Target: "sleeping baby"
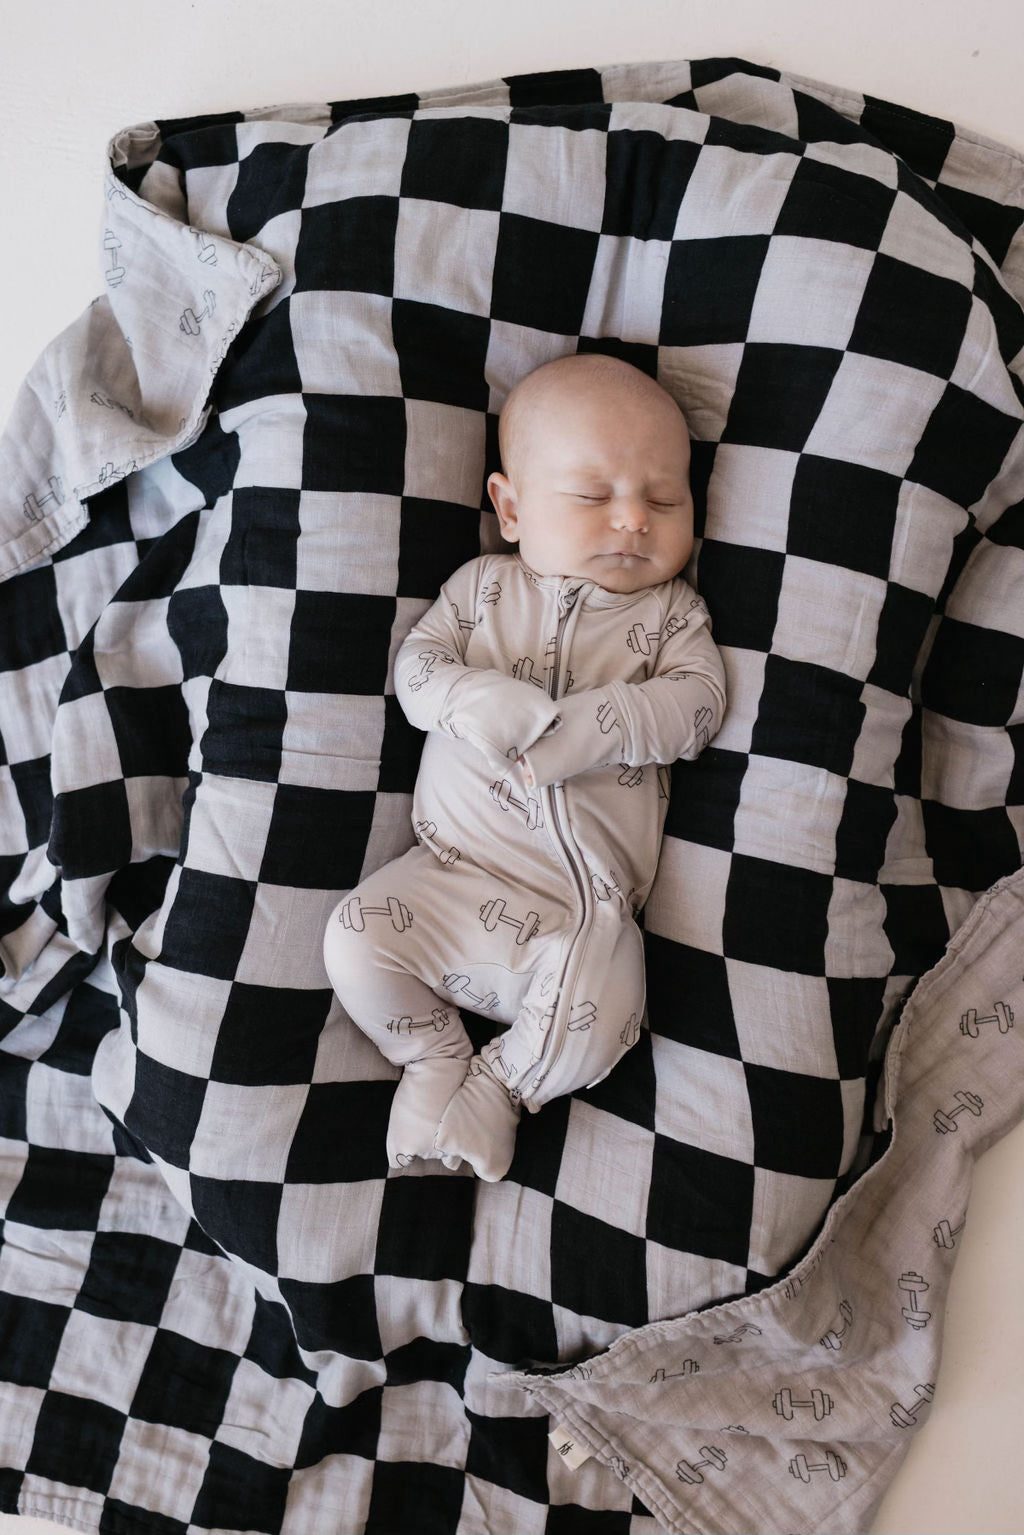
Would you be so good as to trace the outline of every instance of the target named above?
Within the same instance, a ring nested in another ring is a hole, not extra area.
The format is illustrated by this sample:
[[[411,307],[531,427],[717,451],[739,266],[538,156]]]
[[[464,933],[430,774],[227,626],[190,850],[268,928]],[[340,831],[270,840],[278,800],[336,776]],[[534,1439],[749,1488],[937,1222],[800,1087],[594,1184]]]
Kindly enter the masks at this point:
[[[635,920],[654,879],[667,805],[670,763],[696,757],[720,727],[725,701],[723,668],[703,602],[678,575],[694,543],[687,427],[675,400],[648,376],[616,358],[582,353],[543,365],[512,389],[499,420],[501,471],[487,485],[503,534],[519,551],[474,558],[457,571],[402,645],[395,663],[395,692],[410,722],[427,733],[414,796],[415,847],[365,880],[339,902],[328,924],[323,953],[331,983],[350,1017],[401,1072],[386,1134],[389,1165],[398,1168],[420,1158],[470,1166],[485,1181],[502,1179],[511,1164],[520,1112],[600,1081],[637,1039],[646,1007],[642,936]],[[464,1007],[504,1028],[476,1055],[458,1010]]]

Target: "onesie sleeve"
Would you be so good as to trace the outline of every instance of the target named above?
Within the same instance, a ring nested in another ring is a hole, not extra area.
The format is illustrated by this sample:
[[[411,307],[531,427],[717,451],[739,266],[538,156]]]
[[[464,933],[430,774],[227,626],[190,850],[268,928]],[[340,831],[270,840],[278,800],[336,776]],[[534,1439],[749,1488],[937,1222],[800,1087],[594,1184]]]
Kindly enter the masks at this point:
[[[475,560],[462,567],[442,588],[438,599],[408,634],[396,657],[394,675],[396,695],[410,723],[425,731],[438,731],[466,741],[482,753],[495,770],[503,769],[551,726],[559,715],[559,704],[535,687],[494,669],[474,667],[465,663],[466,644],[480,595],[481,560]]]
[[[720,728],[726,702],[724,665],[711,636],[711,622],[705,605],[691,588],[680,582],[681,589],[666,614],[653,676],[640,683],[616,681],[558,699],[560,725],[523,752],[524,766],[535,787],[543,787],[595,768],[617,764],[634,767],[696,758]]]

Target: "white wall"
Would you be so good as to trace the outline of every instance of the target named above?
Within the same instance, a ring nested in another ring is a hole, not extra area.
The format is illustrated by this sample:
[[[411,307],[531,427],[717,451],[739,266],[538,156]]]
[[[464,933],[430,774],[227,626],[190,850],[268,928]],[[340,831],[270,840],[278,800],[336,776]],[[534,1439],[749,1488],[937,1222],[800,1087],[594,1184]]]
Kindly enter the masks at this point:
[[[645,59],[732,55],[898,101],[1024,149],[1020,72],[1024,49],[1024,6],[1017,0],[717,0],[323,0],[0,0],[0,174],[5,234],[0,251],[0,420],[5,419],[19,381],[43,346],[103,288],[98,240],[105,143],[115,131],[136,121],[292,101],[337,99],[483,80],[510,73]],[[881,1509],[874,1535],[1013,1535],[1024,1530],[1024,1478],[1020,1473],[1019,1426],[1024,1416],[1024,1126],[983,1159],[950,1300],[945,1355],[930,1419]],[[0,1516],[0,1535],[57,1534],[58,1525]]]

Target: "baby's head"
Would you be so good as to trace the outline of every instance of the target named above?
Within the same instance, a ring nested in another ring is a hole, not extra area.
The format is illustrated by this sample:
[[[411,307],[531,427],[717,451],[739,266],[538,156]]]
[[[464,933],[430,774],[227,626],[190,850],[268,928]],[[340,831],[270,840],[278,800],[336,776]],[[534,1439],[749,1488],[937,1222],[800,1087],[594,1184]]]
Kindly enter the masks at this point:
[[[499,436],[503,472],[490,475],[487,487],[505,539],[518,542],[523,561],[538,575],[579,576],[616,593],[629,593],[669,580],[681,571],[693,545],[693,506],[689,486],[690,445],[686,422],[674,399],[646,374],[619,359],[600,354],[576,354],[543,365],[514,386],[500,415]]]

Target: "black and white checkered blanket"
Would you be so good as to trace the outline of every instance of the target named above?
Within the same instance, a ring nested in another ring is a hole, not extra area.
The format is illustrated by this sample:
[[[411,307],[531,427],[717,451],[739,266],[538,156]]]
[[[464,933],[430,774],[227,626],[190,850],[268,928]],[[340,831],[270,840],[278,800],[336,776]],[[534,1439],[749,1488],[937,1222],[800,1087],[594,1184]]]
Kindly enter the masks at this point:
[[[932,118],[733,60],[525,76],[471,89],[142,125],[112,142],[102,250],[107,292],[42,358],[16,408],[0,459],[0,870],[0,1506],[114,1534],[651,1535],[660,1529],[855,1528],[882,1460],[814,1448],[835,1397],[802,1377],[773,1391],[781,1479],[726,1475],[741,1420],[675,1439],[664,1408],[629,1408],[645,1432],[615,1441],[615,1365],[659,1325],[737,1296],[736,1330],[806,1252],[838,1196],[865,1199],[863,1122],[897,1008],[993,885],[1021,865],[1024,632],[1024,178],[1020,157]],[[390,658],[449,572],[495,539],[481,496],[504,394],[541,360],[579,349],[611,350],[660,376],[691,422],[699,530],[693,568],[728,668],[730,707],[722,732],[695,764],[677,764],[660,873],[646,912],[650,1029],[607,1081],[524,1121],[510,1177],[491,1186],[432,1164],[389,1177],[383,1147],[395,1074],[338,1009],[321,966],[321,931],[340,893],[406,846],[419,743],[388,691]],[[602,1429],[571,1417],[593,1458],[575,1469],[552,1449],[541,1368],[604,1384]],[[854,1312],[847,1269],[820,1325],[789,1284],[795,1322],[841,1347]],[[961,1014],[965,1039],[1013,1043],[1011,1006],[988,996]],[[960,1080],[944,1112],[961,1145],[984,1094]],[[913,1431],[931,1383],[909,1382],[888,1433]],[[905,1267],[896,1304],[926,1314]],[[673,1356],[661,1379],[698,1374],[699,1360]]]

